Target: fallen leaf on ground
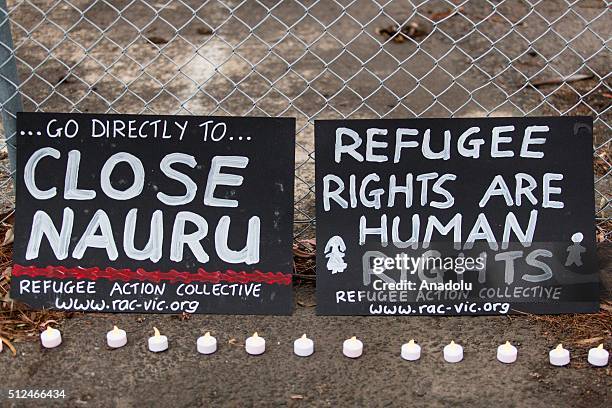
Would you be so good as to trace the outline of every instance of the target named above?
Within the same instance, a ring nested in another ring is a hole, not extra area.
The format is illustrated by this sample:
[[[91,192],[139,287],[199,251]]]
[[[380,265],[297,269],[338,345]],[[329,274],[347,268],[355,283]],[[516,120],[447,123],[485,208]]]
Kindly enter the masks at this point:
[[[234,338],[232,338],[228,340],[228,344],[230,345],[242,347],[244,345],[240,343]]]
[[[74,83],[76,82],[76,77],[70,74],[66,74],[68,75],[62,75],[57,79],[56,84],[62,85]]]
[[[207,27],[198,27],[196,31],[197,31],[198,34],[203,35],[211,35],[213,34],[213,30],[211,28]]]
[[[458,7],[460,8],[450,8],[445,11],[441,12],[438,12],[431,15],[431,20],[434,21],[439,21],[445,18],[460,12],[461,13],[465,12],[463,7]]]
[[[6,339],[4,337],[0,336],[0,342],[5,344],[11,351],[13,354],[13,356],[16,356],[16,350],[12,343]]]
[[[305,240],[300,240],[294,243],[292,247],[294,255],[300,258],[314,258],[316,255],[316,241],[313,239],[303,239]]]
[[[414,22],[410,22],[402,27],[401,29],[396,25],[391,25],[387,27],[377,29],[377,33],[383,36],[387,39],[391,38],[393,42],[399,43],[403,43],[409,38],[413,39],[427,35],[429,32],[421,28],[418,23]]]
[[[168,40],[166,38],[159,36],[152,35],[146,37],[149,41],[155,44],[163,44],[168,43]]]
[[[183,312],[181,314],[177,316],[180,321],[185,321],[190,319],[191,317],[191,315],[189,313]]]
[[[535,372],[531,372],[529,375],[535,378],[539,378],[542,376],[539,373]]]
[[[13,228],[10,228],[6,231],[2,245],[4,246],[5,245],[10,244],[14,242],[14,232]]]
[[[584,345],[589,344],[598,343],[605,339],[604,337],[592,337],[594,338],[582,339],[575,342],[575,343],[580,345]]]
[[[298,257],[303,258],[311,258],[315,256],[315,252],[314,251],[306,250],[301,249],[297,244],[293,244],[293,254]]]
[[[59,323],[55,320],[48,320],[39,325],[41,329],[41,330],[45,330],[49,325],[50,324],[52,323],[57,325]]]
[[[600,304],[600,308],[603,310],[610,312],[612,312],[612,304],[611,304],[608,302],[603,302]]]
[[[594,74],[575,74],[570,76],[562,77],[555,77],[553,78],[534,81],[530,83],[532,86],[536,87],[548,85],[555,85],[565,83],[573,82],[590,79],[594,77]]]
[[[299,300],[298,299],[297,303],[299,306],[306,307],[314,307],[316,306],[316,302],[313,302],[309,303]]]

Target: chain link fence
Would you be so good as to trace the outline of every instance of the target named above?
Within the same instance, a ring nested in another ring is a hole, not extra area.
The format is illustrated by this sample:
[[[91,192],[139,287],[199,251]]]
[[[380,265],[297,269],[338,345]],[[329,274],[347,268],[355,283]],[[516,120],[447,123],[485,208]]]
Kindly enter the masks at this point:
[[[0,163],[1,204],[8,211],[14,206],[10,166],[14,133],[13,112],[22,108],[29,111],[161,114],[288,116],[297,117],[295,216],[295,238],[310,237],[314,234],[314,158],[313,121],[319,118],[384,118],[550,115],[591,115],[594,119],[594,158],[598,235],[600,241],[612,241],[610,139],[612,90],[610,84],[611,1],[528,0],[414,1],[323,0],[279,1],[200,0],[158,1],[130,0],[71,1],[53,0],[0,1],[0,95],[4,115]]]

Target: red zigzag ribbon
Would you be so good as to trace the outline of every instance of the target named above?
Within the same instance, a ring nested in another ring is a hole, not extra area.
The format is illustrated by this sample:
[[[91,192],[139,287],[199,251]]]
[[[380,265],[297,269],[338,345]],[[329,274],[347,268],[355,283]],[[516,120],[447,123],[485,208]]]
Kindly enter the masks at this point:
[[[75,267],[51,266],[44,267],[26,266],[15,264],[12,271],[12,276],[43,277],[61,279],[88,279],[92,280],[103,279],[114,281],[148,281],[158,283],[163,281],[171,283],[188,283],[195,282],[218,283],[223,282],[244,284],[249,283],[259,283],[285,285],[291,285],[293,275],[280,272],[263,272],[256,270],[252,272],[228,270],[224,271],[208,272],[201,268],[194,272],[183,272],[172,270],[166,272],[158,271],[147,271],[141,268],[136,270],[126,269],[117,269],[109,267],[103,269],[96,267],[87,268]]]

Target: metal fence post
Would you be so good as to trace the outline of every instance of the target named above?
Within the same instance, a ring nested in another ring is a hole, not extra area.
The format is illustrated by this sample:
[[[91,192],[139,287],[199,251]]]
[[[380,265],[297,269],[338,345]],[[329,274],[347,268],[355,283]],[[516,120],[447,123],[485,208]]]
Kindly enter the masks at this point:
[[[17,72],[16,62],[13,51],[13,44],[10,26],[9,15],[6,0],[0,0],[0,108],[2,111],[2,119],[4,130],[5,141],[7,145],[8,155],[10,163],[11,174],[15,178],[16,150],[16,113],[23,110],[22,100],[19,90],[19,80]]]

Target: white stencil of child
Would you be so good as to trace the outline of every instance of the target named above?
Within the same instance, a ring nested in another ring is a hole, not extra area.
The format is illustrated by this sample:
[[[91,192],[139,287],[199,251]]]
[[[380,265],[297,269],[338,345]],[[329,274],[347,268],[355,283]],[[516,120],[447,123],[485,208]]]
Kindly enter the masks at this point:
[[[332,236],[328,241],[325,247],[325,257],[328,258],[327,268],[332,274],[341,273],[346,269],[347,265],[343,259],[345,255],[346,247],[344,242],[342,238],[338,236]]]
[[[580,244],[584,238],[582,233],[578,232],[572,235],[571,239],[573,243],[572,245],[568,246],[567,250],[568,254],[565,266],[572,266],[570,265],[582,266],[583,263],[581,259],[581,254],[586,252],[586,248]]]

